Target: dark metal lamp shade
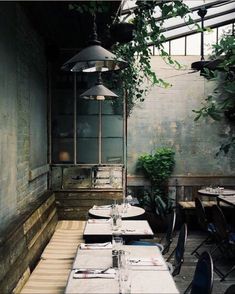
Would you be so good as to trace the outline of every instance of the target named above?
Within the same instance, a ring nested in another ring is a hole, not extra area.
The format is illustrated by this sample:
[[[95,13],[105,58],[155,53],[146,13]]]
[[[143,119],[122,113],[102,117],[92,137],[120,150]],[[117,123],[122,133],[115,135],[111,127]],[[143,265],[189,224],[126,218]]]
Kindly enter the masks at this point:
[[[118,97],[115,93],[111,91],[107,88],[101,83],[99,83],[89,89],[79,96],[85,99],[98,100],[102,100],[116,98]]]
[[[129,64],[122,59],[117,57],[112,53],[107,50],[98,44],[94,44],[96,45],[91,45],[85,48],[65,63],[62,67],[63,70],[75,72],[81,72],[81,71],[85,72],[106,71],[124,69]]]

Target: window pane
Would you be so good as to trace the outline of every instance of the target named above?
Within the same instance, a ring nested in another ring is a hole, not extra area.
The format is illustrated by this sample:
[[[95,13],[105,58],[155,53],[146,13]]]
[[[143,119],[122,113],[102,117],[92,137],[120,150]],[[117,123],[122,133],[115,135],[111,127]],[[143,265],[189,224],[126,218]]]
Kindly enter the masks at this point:
[[[92,163],[97,164],[98,162],[98,138],[93,139],[79,138],[77,141],[77,163],[80,164],[90,164]]]
[[[123,139],[121,138],[103,138],[102,141],[102,163],[116,164],[124,162],[123,161]]]
[[[112,114],[119,115],[123,114],[123,99],[119,98],[115,99],[117,100],[111,100],[113,101],[107,100],[103,101],[102,106],[102,114]]]
[[[171,43],[171,55],[184,55],[185,53],[185,38],[180,38],[178,39],[172,40]]]
[[[77,112],[78,116],[80,114],[84,115],[89,114],[98,114],[99,112],[99,106],[98,101],[89,100],[83,99],[78,97],[77,100]]]
[[[57,115],[52,121],[52,136],[55,138],[59,138],[57,137],[64,138],[73,138],[74,134],[73,133],[73,115]]]
[[[88,116],[78,116],[77,121],[77,136],[80,137],[86,138],[91,137],[98,137],[99,123],[98,119],[99,117],[95,115],[92,115]]]
[[[114,115],[110,115],[108,116],[103,116],[102,119],[102,137],[122,137],[123,135],[123,120],[122,116]]]
[[[73,114],[74,113],[73,108],[74,110],[74,95],[72,90],[60,89],[61,90],[57,90],[53,91],[52,96],[53,96],[52,103],[52,111],[53,115],[69,114]]]
[[[196,55],[200,56],[201,40],[201,35],[199,34],[195,34],[193,35],[187,36],[187,55]]]
[[[206,55],[210,55],[212,52],[212,45],[215,44],[216,44],[216,29],[215,29],[210,32],[204,32],[204,54]]]
[[[232,24],[230,24],[228,25],[222,26],[218,28],[218,37],[219,39],[223,37],[223,35],[230,33],[231,35],[232,29]]]
[[[52,159],[53,163],[73,163],[74,153],[74,140],[72,139],[65,138],[62,138],[58,139],[53,139],[52,144]]]

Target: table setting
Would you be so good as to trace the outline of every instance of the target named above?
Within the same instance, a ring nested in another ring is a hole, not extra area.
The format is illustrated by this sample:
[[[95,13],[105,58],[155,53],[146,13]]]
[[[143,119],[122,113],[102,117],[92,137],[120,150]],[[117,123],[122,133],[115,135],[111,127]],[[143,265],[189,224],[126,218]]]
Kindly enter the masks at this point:
[[[179,293],[169,272],[165,261],[157,247],[153,246],[136,246],[124,245],[122,237],[113,236],[112,242],[102,243],[94,245],[92,244],[84,244],[78,248],[77,252],[68,281],[65,293],[113,293],[118,294],[141,293],[166,293]],[[95,248],[91,250],[84,250],[90,245]],[[108,246],[105,250],[103,248]]]
[[[112,215],[114,211],[124,219],[136,219],[141,217],[145,212],[143,208],[135,206],[132,206],[127,199],[124,199],[122,203],[121,204],[117,204],[117,202],[115,202],[111,205],[93,205],[93,207],[89,210],[89,214],[91,218],[110,218]]]

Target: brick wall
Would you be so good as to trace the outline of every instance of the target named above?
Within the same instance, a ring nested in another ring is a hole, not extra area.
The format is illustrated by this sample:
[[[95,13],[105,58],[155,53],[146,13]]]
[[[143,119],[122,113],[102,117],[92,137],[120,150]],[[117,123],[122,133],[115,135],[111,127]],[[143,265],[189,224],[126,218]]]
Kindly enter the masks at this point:
[[[13,2],[0,3],[0,33],[1,37],[0,48],[0,61],[1,65],[0,70],[0,229],[2,229],[9,223],[13,216],[23,212],[24,207],[34,199],[43,193],[47,188],[47,176],[46,172],[30,181],[29,174],[32,167],[30,160],[30,154],[35,146],[35,142],[30,141],[31,134],[38,131],[34,124],[34,130],[29,122],[34,111],[40,111],[40,115],[35,117],[36,120],[46,120],[47,113],[46,109],[41,108],[36,110],[31,108],[33,99],[42,99],[43,105],[46,105],[46,62],[44,54],[44,45],[42,40],[34,30],[21,9],[20,6]],[[47,149],[43,148],[40,157],[44,158],[44,163],[47,156]],[[47,134],[46,123],[42,133]],[[48,142],[45,142],[46,135],[43,139],[43,143],[46,147]],[[32,85],[36,85],[36,89],[32,90]],[[39,139],[37,144],[41,144]]]

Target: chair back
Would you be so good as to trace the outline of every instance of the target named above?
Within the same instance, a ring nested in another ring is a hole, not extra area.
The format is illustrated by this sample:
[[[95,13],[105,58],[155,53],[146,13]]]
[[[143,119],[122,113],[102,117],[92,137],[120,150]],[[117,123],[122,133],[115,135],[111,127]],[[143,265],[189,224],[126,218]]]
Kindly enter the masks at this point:
[[[164,255],[165,254],[169,251],[171,243],[172,243],[173,239],[173,234],[175,226],[176,220],[176,212],[174,209],[169,215],[167,221],[168,225],[167,227],[167,231],[165,236],[165,240],[164,247],[162,254]]]
[[[197,197],[196,199],[195,197],[195,204],[197,219],[200,226],[204,231],[207,231],[208,227],[208,221],[206,216],[205,209],[203,205],[201,200]]]
[[[210,254],[206,251],[201,254],[196,267],[194,274],[193,281],[192,280],[191,294],[209,294],[212,292],[213,280],[213,262]]]
[[[235,284],[233,284],[229,286],[224,293],[225,294],[234,294],[235,292]]]
[[[184,260],[184,253],[186,244],[187,236],[187,224],[183,224],[180,231],[178,239],[177,244],[175,251],[174,262],[174,269],[172,275],[174,276],[179,274]]]
[[[219,241],[223,241],[228,240],[229,236],[229,233],[227,223],[224,215],[222,211],[218,205],[214,205],[216,206],[213,206],[213,222],[215,227],[216,233],[216,235],[219,240]]]

